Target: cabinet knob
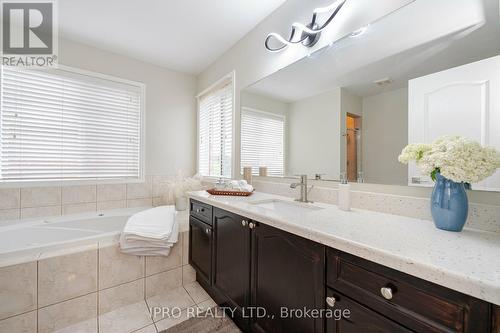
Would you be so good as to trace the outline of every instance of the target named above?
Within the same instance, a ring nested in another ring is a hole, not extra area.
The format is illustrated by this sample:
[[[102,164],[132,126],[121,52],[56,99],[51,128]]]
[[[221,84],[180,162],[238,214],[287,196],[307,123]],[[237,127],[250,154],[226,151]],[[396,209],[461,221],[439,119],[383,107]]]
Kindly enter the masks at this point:
[[[205,231],[207,235],[210,235],[211,231],[209,228],[206,228]]]
[[[380,291],[382,295],[385,299],[389,300],[393,298],[393,292],[392,288],[388,287],[382,287],[380,290]]]
[[[257,225],[252,222],[251,222],[248,224],[250,229],[254,229],[256,226]]]
[[[202,209],[198,209],[200,208],[194,210],[198,213],[204,212],[204,211],[203,207]]]
[[[241,223],[243,227],[247,226],[248,223],[247,220],[242,220]]]
[[[336,301],[335,297],[326,297],[326,302],[328,306],[333,307],[335,306]]]

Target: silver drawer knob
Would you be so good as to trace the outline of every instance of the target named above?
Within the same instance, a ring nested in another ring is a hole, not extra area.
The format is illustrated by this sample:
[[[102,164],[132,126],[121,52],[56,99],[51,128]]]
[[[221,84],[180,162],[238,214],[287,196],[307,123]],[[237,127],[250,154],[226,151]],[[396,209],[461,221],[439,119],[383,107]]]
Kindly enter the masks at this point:
[[[242,220],[241,222],[242,226],[245,226],[243,227],[247,226],[248,222],[246,220]]]
[[[389,287],[382,287],[380,290],[380,291],[382,295],[385,299],[389,300],[393,298],[393,290]]]
[[[257,225],[252,222],[249,223],[249,228],[252,229],[256,227],[256,226]]]
[[[333,307],[335,306],[336,300],[334,297],[326,297],[326,302],[328,306]]]

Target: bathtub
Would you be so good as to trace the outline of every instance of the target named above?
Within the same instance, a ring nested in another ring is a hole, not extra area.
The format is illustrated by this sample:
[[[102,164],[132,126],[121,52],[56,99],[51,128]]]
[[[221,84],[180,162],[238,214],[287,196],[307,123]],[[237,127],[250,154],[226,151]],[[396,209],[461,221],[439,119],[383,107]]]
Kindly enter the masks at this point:
[[[55,256],[59,250],[78,250],[79,247],[98,243],[118,243],[120,233],[128,219],[131,215],[152,207],[141,207],[139,208],[130,208],[80,214],[67,215],[59,217],[35,219],[13,222],[0,226],[0,267],[36,260],[42,255],[47,258],[52,252]],[[187,213],[177,212],[176,218],[180,224],[179,231],[187,231]]]

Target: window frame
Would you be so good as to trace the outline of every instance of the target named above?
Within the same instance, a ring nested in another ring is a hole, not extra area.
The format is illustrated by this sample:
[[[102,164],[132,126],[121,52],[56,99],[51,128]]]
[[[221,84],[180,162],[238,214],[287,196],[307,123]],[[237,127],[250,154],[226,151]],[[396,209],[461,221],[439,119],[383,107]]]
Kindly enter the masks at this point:
[[[200,140],[200,99],[205,95],[226,81],[228,81],[231,86],[232,94],[232,109],[231,113],[232,117],[231,124],[232,135],[231,142],[231,175],[227,177],[219,176],[206,176],[200,175],[204,180],[211,181],[221,179],[234,179],[237,174],[239,174],[239,170],[235,170],[236,164],[236,130],[235,126],[236,122],[236,98],[235,71],[233,70],[216,81],[196,95],[196,172],[199,173],[200,155],[200,148],[199,144]]]
[[[38,187],[61,186],[86,185],[124,184],[129,183],[144,183],[146,177],[145,173],[146,161],[146,85],[142,82],[130,80],[106,74],[68,66],[59,64],[56,68],[35,69],[41,71],[50,72],[54,70],[66,71],[72,73],[110,81],[123,84],[134,86],[140,89],[141,102],[140,109],[140,114],[141,118],[140,125],[140,131],[139,160],[139,177],[136,179],[99,179],[65,180],[45,180],[9,181],[5,181],[0,177],[0,188],[17,188]],[[2,102],[3,90],[3,86],[0,84],[0,107]],[[3,66],[0,64],[0,75],[3,75]],[[0,124],[0,132],[1,130],[1,122]]]
[[[267,177],[282,178],[286,176],[287,172],[287,143],[288,136],[287,138],[287,133],[288,119],[286,114],[282,114],[266,111],[259,109],[248,107],[243,106],[241,109],[241,117],[243,114],[243,112],[248,111],[253,113],[270,115],[277,118],[281,118],[283,121],[283,175],[279,176],[272,175]],[[243,135],[242,126],[241,124],[240,129],[240,167],[239,165],[240,170],[240,174],[242,174],[242,170],[241,159],[242,151],[241,144]],[[257,177],[258,175],[253,174],[253,177]],[[240,121],[242,125],[242,116]]]

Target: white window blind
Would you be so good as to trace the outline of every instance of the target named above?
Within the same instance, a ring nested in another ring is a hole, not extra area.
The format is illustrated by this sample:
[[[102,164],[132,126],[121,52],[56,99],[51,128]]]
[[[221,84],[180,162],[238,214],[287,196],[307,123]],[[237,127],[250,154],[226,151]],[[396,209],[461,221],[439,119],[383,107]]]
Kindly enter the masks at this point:
[[[199,116],[198,114],[199,128],[198,171],[202,176],[231,178],[232,168],[232,141],[233,93],[232,82],[225,81],[225,82],[199,98]]]
[[[142,125],[142,89],[141,85],[91,75],[67,69],[47,70],[27,70],[2,66],[1,82],[0,137],[0,181],[11,181],[95,180],[140,179],[142,170],[141,145]]]
[[[252,167],[252,174],[259,174],[259,167],[267,166],[267,172],[269,176],[284,176],[284,143],[285,121],[284,116],[270,113],[247,109],[243,108],[241,122],[241,164],[242,168],[247,166]]]

